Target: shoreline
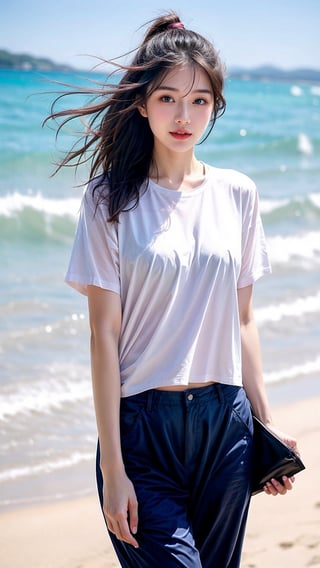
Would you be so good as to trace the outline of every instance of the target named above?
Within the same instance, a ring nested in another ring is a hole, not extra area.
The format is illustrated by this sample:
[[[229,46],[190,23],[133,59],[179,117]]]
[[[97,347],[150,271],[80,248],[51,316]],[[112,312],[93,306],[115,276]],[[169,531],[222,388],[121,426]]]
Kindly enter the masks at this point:
[[[252,498],[243,553],[242,568],[261,568],[267,566],[285,566],[290,564],[291,568],[320,565],[320,498],[315,494],[320,468],[320,448],[318,443],[320,428],[320,395],[273,408],[275,421],[279,427],[297,437],[302,458],[307,469],[297,475],[294,490],[285,496],[272,497],[260,494]],[[62,500],[45,504],[16,508],[0,513],[0,543],[3,553],[2,568],[16,567],[49,568],[106,568],[119,568],[104,525],[97,496],[91,494],[87,496]]]
[[[266,384],[266,389],[271,408],[276,411],[281,406],[286,406],[318,397],[320,397],[320,383],[318,374],[314,373],[314,374],[287,379],[278,382]]]

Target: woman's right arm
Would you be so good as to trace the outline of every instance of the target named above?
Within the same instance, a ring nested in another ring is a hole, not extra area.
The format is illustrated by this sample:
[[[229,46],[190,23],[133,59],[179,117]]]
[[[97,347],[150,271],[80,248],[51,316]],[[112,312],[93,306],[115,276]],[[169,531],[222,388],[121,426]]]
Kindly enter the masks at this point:
[[[103,477],[104,492],[103,497],[103,510],[109,530],[115,534],[118,538],[136,547],[139,545],[133,535],[137,532],[138,518],[137,510],[138,506],[133,484],[126,475],[121,452],[119,411],[120,407],[120,386],[119,353],[118,349],[121,324],[121,303],[119,294],[94,286],[88,286],[88,299],[91,335],[91,363],[94,401],[98,433],[100,444],[100,465]]]

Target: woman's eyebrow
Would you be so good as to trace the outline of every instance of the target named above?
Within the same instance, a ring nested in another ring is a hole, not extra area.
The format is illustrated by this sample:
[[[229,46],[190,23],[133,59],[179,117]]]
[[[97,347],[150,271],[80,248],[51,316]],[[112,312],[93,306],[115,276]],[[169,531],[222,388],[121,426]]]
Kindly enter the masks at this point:
[[[180,90],[174,87],[164,85],[160,85],[160,86],[155,89],[158,90],[165,90],[174,92],[178,92]],[[209,89],[191,89],[191,91],[189,92],[196,93],[208,94],[212,95],[212,91]]]

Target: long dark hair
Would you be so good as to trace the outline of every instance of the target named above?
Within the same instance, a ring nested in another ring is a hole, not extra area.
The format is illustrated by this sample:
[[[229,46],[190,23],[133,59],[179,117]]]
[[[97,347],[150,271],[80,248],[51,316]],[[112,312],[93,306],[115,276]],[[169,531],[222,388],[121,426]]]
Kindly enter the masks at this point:
[[[113,61],[114,65],[124,73],[119,83],[105,85],[100,89],[86,89],[68,91],[59,96],[53,103],[50,116],[44,122],[53,119],[62,119],[57,132],[70,121],[76,118],[90,117],[86,131],[79,144],[71,149],[59,164],[56,171],[65,166],[76,166],[90,160],[90,179],[102,173],[105,174],[97,179],[96,189],[100,187],[98,201],[108,201],[109,221],[118,221],[120,213],[137,206],[142,190],[146,187],[153,154],[153,136],[147,120],[141,116],[138,107],[144,104],[147,98],[159,85],[170,69],[179,65],[188,64],[193,66],[194,70],[199,66],[207,73],[213,90],[214,106],[209,134],[216,120],[225,110],[226,103],[222,93],[224,82],[224,69],[217,52],[211,42],[195,32],[182,27],[171,27],[172,24],[180,23],[180,19],[173,11],[152,21],[140,47],[130,65],[121,65]],[[56,111],[56,103],[65,95],[78,94],[95,95],[95,100],[88,105],[74,109]],[[105,189],[107,180],[108,191]]]

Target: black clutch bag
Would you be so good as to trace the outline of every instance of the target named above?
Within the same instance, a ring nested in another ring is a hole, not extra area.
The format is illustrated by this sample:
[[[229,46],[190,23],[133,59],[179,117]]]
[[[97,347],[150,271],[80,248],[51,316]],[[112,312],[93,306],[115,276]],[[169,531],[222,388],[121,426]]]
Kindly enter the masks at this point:
[[[252,496],[262,491],[265,484],[273,478],[277,479],[281,484],[283,475],[290,477],[305,469],[303,462],[296,453],[276,436],[259,420],[253,415],[253,424],[254,428],[253,441],[253,464],[252,487]]]

